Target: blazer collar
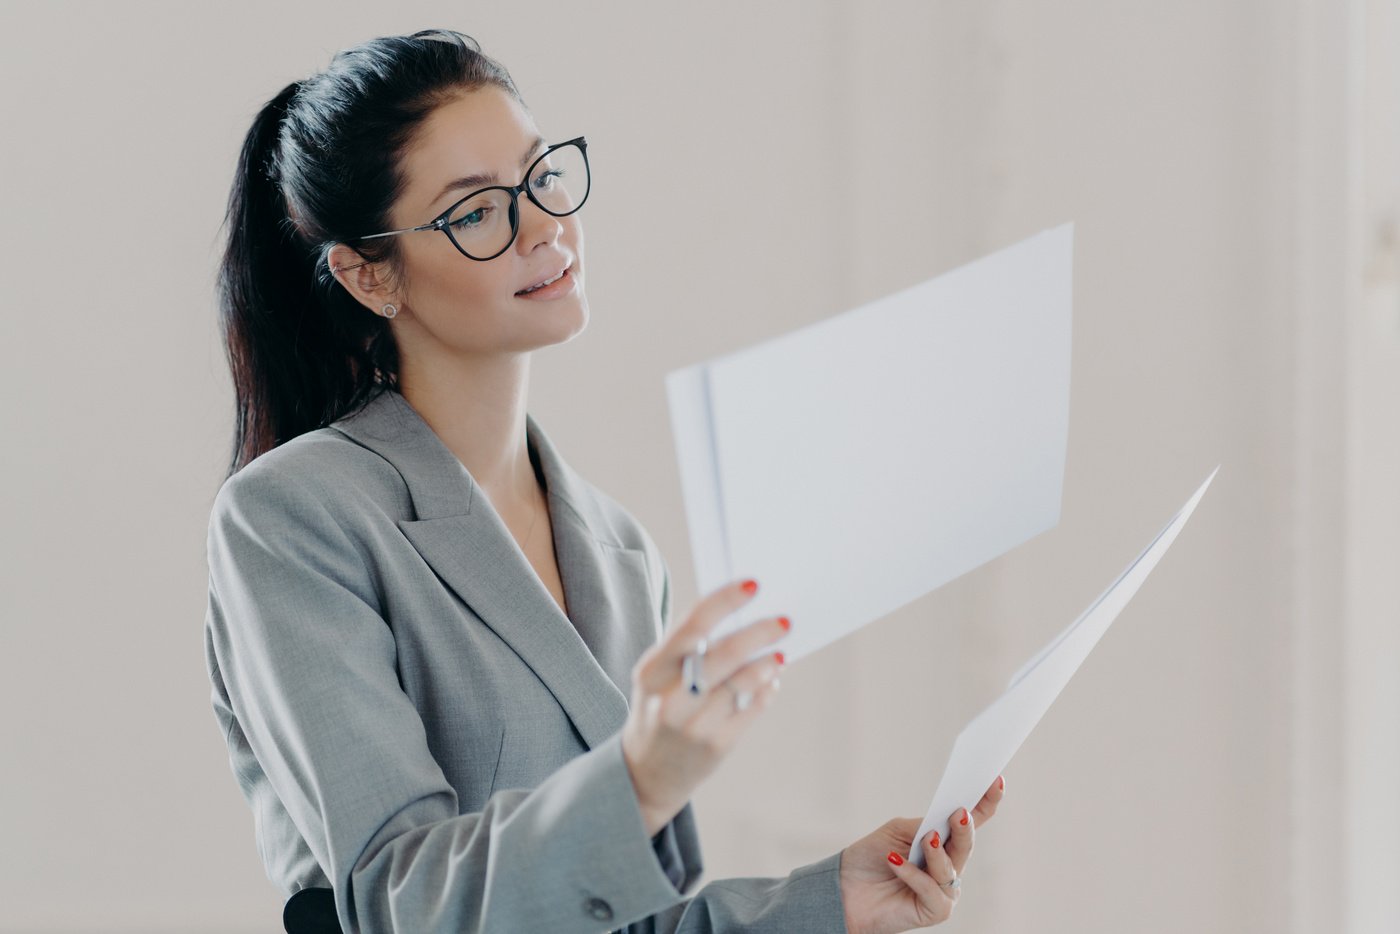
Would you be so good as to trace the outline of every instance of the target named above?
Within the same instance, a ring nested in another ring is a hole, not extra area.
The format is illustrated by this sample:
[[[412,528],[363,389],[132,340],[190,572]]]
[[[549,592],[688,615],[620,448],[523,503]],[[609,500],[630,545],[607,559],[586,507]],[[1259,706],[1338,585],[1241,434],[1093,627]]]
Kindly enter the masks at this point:
[[[531,414],[526,415],[527,444],[536,454],[546,483],[555,552],[569,615],[565,616],[471,474],[400,392],[385,388],[360,409],[330,426],[384,457],[399,471],[407,486],[416,518],[399,520],[399,528],[440,578],[535,671],[559,702],[590,749],[620,729],[627,716],[631,667],[655,636],[644,552],[625,546],[609,526],[587,484],[567,465]]]

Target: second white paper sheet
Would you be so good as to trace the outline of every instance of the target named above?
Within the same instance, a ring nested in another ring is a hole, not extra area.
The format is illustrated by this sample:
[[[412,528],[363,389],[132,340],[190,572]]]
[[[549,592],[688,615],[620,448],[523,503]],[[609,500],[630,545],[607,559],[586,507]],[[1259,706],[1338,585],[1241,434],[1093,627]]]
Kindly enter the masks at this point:
[[[700,596],[746,575],[760,581],[759,595],[715,629],[713,639],[765,615],[788,614],[794,629],[778,646],[790,662],[896,610],[1059,523],[1068,429],[1070,383],[1072,223],[1066,223],[910,288],[748,348],[667,374],[667,389]]]
[[[950,833],[949,816],[960,808],[972,809],[1001,773],[1093,649],[1174,542],[1218,472],[1218,465],[1179,511],[1106,590],[1076,619],[1012,676],[1004,693],[974,718],[958,735],[928,810],[912,842],[907,858],[922,868],[926,864],[921,839],[935,828],[944,842]]]

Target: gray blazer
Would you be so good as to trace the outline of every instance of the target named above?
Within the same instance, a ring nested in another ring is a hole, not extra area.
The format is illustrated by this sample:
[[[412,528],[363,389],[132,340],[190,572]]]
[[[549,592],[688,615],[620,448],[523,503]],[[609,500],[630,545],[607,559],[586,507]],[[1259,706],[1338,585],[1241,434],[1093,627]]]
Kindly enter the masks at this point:
[[[838,852],[780,878],[719,878],[686,895],[703,868],[692,806],[649,839],[622,753],[620,731],[629,711],[631,666],[671,621],[669,568],[644,527],[619,504],[574,473],[528,414],[528,449],[544,480],[568,616],[556,603],[468,471],[401,394],[385,389],[359,412],[298,437],[258,457],[224,483],[213,504],[208,536],[209,588],[205,643],[213,706],[240,789],[253,810],[257,843],[267,873],[286,898],[305,887],[329,885],[345,932],[720,932],[845,932]]]

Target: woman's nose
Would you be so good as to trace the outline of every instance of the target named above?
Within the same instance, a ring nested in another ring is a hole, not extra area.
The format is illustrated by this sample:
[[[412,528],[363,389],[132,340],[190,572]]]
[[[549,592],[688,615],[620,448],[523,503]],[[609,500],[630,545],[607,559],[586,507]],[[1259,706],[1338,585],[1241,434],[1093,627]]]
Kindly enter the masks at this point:
[[[523,194],[518,200],[519,222],[519,229],[517,234],[518,244],[523,252],[529,252],[539,242],[552,242],[557,240],[563,229],[561,219],[544,210]]]

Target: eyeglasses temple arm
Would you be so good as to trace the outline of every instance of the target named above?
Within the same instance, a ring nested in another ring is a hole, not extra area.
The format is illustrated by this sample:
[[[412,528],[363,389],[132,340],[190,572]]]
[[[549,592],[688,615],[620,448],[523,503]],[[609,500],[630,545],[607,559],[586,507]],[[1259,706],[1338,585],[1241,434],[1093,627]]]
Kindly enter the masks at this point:
[[[441,225],[439,221],[435,221],[428,224],[404,229],[363,236],[357,239],[362,240],[401,234],[423,230],[434,229]]]

